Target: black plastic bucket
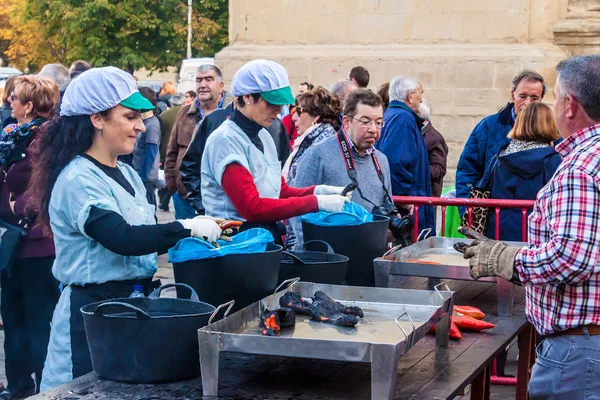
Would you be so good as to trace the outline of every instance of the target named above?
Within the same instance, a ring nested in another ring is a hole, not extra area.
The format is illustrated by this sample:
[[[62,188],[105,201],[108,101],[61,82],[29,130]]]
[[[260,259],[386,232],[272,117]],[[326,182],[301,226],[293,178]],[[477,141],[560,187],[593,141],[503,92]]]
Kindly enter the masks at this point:
[[[318,240],[304,242],[297,251],[283,251],[280,267],[279,277],[279,281],[283,281],[291,278],[300,277],[302,281],[329,284],[341,285],[344,281],[348,264],[348,257],[339,254],[335,254],[331,246],[326,242]],[[320,243],[325,245],[327,249],[326,252],[312,251],[306,251],[306,245]]]
[[[173,264],[175,281],[179,283],[184,283],[192,287],[199,295],[202,300],[212,304],[220,305],[231,300],[236,300],[232,312],[239,310],[274,293],[278,283],[282,247],[274,244],[268,244],[265,252],[257,253],[228,255],[221,257],[199,260],[194,260]],[[180,297],[184,294],[178,290],[178,296]]]
[[[157,289],[146,298],[122,298],[89,304],[81,308],[91,356],[93,370],[101,377],[111,380],[135,383],[155,383],[181,381],[197,377],[200,372],[197,330],[207,325],[209,317],[215,310],[215,306],[199,301],[196,293],[189,287],[182,289],[192,291],[190,300],[180,299],[160,298],[160,291],[175,284],[168,284]]]
[[[342,254],[349,258],[345,280],[348,285],[357,286],[368,286],[372,287],[375,285],[373,260],[383,255],[387,249],[387,233],[390,220],[386,217],[374,215],[374,221],[355,226],[320,226],[302,221],[304,241],[321,240],[330,244],[336,254]]]

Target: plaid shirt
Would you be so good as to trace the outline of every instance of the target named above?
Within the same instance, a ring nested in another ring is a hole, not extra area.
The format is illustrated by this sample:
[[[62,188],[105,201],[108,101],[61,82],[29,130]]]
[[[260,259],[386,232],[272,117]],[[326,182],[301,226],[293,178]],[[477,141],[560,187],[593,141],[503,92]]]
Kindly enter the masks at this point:
[[[516,257],[515,266],[526,291],[526,316],[540,334],[545,335],[584,325],[600,325],[600,123],[575,133],[555,147],[564,159],[553,178],[539,193],[532,213],[529,218],[529,246],[520,250]]]

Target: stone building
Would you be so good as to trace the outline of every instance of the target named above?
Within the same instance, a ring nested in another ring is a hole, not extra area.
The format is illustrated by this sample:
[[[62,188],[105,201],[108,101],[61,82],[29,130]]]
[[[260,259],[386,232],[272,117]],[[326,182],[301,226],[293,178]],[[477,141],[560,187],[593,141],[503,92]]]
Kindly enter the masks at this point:
[[[558,61],[572,54],[594,53],[600,51],[600,0],[303,0],[229,0],[229,46],[216,55],[216,64],[222,67],[225,77],[230,79],[238,68],[250,59],[263,58],[275,60],[287,68],[293,85],[305,80],[327,87],[337,79],[346,77],[351,67],[361,65],[370,70],[372,90],[399,74],[414,75],[421,80],[433,107],[432,123],[445,135],[450,149],[447,182],[454,181],[455,167],[465,142],[475,124],[483,117],[495,112],[508,101],[511,78],[523,68],[532,68],[541,73],[552,87],[555,79],[554,68]],[[553,102],[551,90],[544,101]]]

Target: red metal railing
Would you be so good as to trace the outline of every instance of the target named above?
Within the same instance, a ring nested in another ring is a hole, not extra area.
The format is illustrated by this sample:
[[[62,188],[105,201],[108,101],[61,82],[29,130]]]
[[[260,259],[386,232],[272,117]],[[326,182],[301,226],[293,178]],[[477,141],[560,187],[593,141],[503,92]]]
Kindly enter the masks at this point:
[[[485,199],[472,199],[456,198],[450,199],[431,197],[393,196],[393,200],[396,205],[404,204],[405,205],[414,205],[413,220],[414,225],[413,240],[418,237],[419,229],[418,223],[419,207],[424,205],[441,206],[441,236],[445,236],[446,216],[446,210],[447,206],[451,206],[466,207],[468,214],[468,225],[471,226],[472,220],[472,213],[473,207],[486,207],[493,208],[496,216],[496,221],[500,221],[500,210],[503,208],[520,208],[522,213],[522,241],[527,242],[527,210],[533,208],[534,200],[528,200]],[[495,227],[495,239],[499,240],[500,234],[500,225],[498,222]]]
[[[446,216],[446,207],[451,206],[466,207],[468,215],[468,226],[472,226],[472,215],[473,207],[486,207],[493,208],[496,216],[495,233],[495,239],[499,241],[500,235],[500,210],[503,208],[521,209],[522,215],[522,241],[527,242],[527,210],[533,208],[534,200],[481,199],[470,199],[458,198],[448,199],[432,197],[393,196],[393,200],[396,205],[414,205],[413,218],[414,229],[413,234],[413,241],[417,240],[419,233],[418,221],[419,207],[424,205],[441,206],[441,237],[445,236]],[[517,382],[517,378],[513,377],[501,377],[497,376],[497,370],[496,359],[493,359],[490,381],[491,384],[516,386]]]

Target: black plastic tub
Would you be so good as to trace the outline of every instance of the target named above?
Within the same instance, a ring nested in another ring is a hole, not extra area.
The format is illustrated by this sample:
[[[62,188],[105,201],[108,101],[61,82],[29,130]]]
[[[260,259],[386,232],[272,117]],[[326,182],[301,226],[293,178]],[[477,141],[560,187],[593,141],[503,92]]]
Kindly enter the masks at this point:
[[[234,307],[231,312],[239,310],[261,299],[274,293],[278,283],[282,247],[274,244],[268,244],[265,252],[259,253],[227,255],[222,257],[199,260],[194,260],[173,264],[175,281],[179,283],[184,283],[192,287],[199,295],[202,300],[211,304],[219,305],[235,299]],[[178,290],[178,296],[182,296],[185,292]]]
[[[283,251],[280,267],[279,276],[279,281],[282,281],[293,278],[298,277],[303,281],[308,282],[341,285],[344,281],[348,264],[348,257],[340,254],[335,254],[331,246],[326,242],[318,240],[304,242],[296,251]],[[313,246],[318,243],[323,244],[326,248],[326,252],[312,251],[305,250],[308,245]]]
[[[355,226],[321,226],[302,221],[304,241],[321,240],[330,244],[336,254],[346,255],[349,259],[345,280],[348,285],[357,286],[366,286],[371,287],[375,286],[373,260],[383,255],[387,249],[387,234],[389,222],[389,218],[375,215],[374,221]]]
[[[200,375],[199,352],[197,330],[207,325],[209,317],[215,310],[215,306],[199,301],[196,293],[189,287],[183,290],[192,290],[192,294],[189,300],[182,299],[160,298],[160,291],[174,284],[169,284],[156,289],[148,298],[122,298],[94,303],[81,307],[90,350],[93,370],[101,377],[106,379],[134,383],[156,383],[182,381],[196,377]]]

